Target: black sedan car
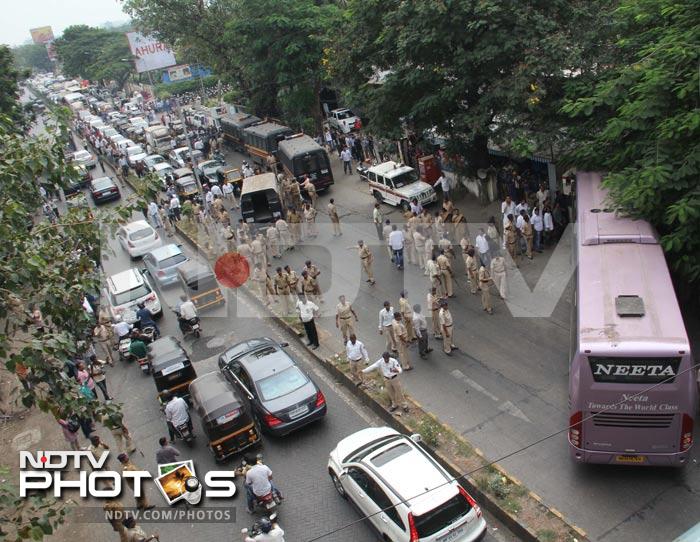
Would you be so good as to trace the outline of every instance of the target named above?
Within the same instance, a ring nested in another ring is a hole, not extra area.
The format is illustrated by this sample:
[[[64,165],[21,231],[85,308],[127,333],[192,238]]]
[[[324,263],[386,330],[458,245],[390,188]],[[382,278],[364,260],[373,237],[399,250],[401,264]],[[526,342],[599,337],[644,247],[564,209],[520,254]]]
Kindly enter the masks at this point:
[[[284,345],[267,338],[256,338],[236,344],[219,357],[219,367],[226,378],[236,386],[249,401],[251,410],[265,432],[276,435],[284,435],[320,419],[325,416],[327,409],[325,397],[319,388],[284,350]]]
[[[111,178],[107,177],[100,177],[102,178],[95,179],[90,182],[90,192],[93,200],[96,205],[113,200],[117,200],[121,197],[119,189]]]

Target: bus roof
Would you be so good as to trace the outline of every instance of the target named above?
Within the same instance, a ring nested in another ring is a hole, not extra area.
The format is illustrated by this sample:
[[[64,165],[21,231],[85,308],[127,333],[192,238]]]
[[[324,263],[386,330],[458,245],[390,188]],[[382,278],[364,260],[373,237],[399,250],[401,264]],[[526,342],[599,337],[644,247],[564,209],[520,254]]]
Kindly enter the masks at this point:
[[[248,193],[271,189],[277,191],[277,176],[273,173],[266,173],[249,177],[243,179],[243,185],[241,193],[241,196]]]
[[[655,233],[645,222],[616,217],[612,212],[605,220],[605,232],[623,232],[625,236],[616,242],[611,235],[598,243],[587,243],[582,231],[592,205],[599,205],[603,199],[590,199],[594,192],[604,192],[599,186],[600,174],[577,174],[576,187],[578,199],[577,210],[579,223],[578,270],[578,292],[577,296],[581,349],[617,346],[620,342],[654,344],[660,349],[689,350],[689,342],[663,251],[659,243],[651,244],[648,236]],[[631,237],[627,235],[634,230],[641,234]]]
[[[225,124],[227,123],[235,126],[238,128],[244,128],[261,121],[261,119],[252,114],[244,113],[235,113],[233,114],[228,114],[221,116],[220,121]]]
[[[324,150],[314,139],[309,136],[304,134],[299,134],[279,142],[278,147],[280,152],[289,157],[293,157],[311,152],[324,151]]]
[[[599,173],[583,172],[577,174],[576,184],[577,202],[577,208],[587,212],[579,212],[579,230],[580,242],[584,245],[593,245],[607,243],[627,242],[657,244],[659,239],[651,225],[644,221],[626,217],[622,217],[612,209],[607,200],[608,192],[600,185],[601,177]]]
[[[261,123],[252,125],[245,128],[246,131],[256,135],[264,138],[274,134],[281,133],[292,133],[292,130],[286,126],[279,124],[271,122],[263,122]]]

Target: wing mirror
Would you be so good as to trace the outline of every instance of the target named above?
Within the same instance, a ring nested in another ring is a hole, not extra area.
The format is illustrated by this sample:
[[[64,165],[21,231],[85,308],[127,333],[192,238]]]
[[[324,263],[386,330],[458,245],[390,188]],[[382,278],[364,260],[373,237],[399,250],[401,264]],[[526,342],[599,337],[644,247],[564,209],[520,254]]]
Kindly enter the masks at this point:
[[[410,438],[414,443],[419,444],[423,442],[423,440],[420,434],[416,433],[415,433],[411,435],[410,434]]]

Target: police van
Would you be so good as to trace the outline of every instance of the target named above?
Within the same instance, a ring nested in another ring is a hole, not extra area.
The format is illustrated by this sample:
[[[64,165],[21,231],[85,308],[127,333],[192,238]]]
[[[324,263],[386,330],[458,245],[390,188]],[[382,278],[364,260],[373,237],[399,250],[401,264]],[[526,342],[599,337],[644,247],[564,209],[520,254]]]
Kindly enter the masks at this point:
[[[415,170],[409,166],[391,161],[389,161],[368,168],[363,166],[357,168],[360,177],[368,182],[370,192],[377,202],[400,206],[405,210],[409,210],[411,200],[415,198],[422,206],[437,201],[436,192],[430,184],[420,180]]]

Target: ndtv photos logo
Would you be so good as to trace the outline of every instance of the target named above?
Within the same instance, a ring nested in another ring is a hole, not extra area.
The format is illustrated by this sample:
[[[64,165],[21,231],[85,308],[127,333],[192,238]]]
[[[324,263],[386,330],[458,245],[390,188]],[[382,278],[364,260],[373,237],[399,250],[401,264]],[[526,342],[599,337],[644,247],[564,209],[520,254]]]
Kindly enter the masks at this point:
[[[53,491],[53,497],[60,498],[64,491],[78,491],[80,497],[111,498],[121,495],[125,480],[132,487],[134,497],[142,497],[143,481],[152,479],[168,504],[172,505],[180,500],[185,500],[195,505],[201,498],[202,493],[209,498],[230,498],[236,494],[235,475],[232,471],[208,471],[204,476],[204,491],[191,460],[158,465],[158,476],[154,479],[149,471],[126,470],[122,472],[103,470],[110,452],[105,451],[98,457],[87,451],[38,451],[34,453],[25,451],[20,451],[20,496],[25,497],[32,491]]]

